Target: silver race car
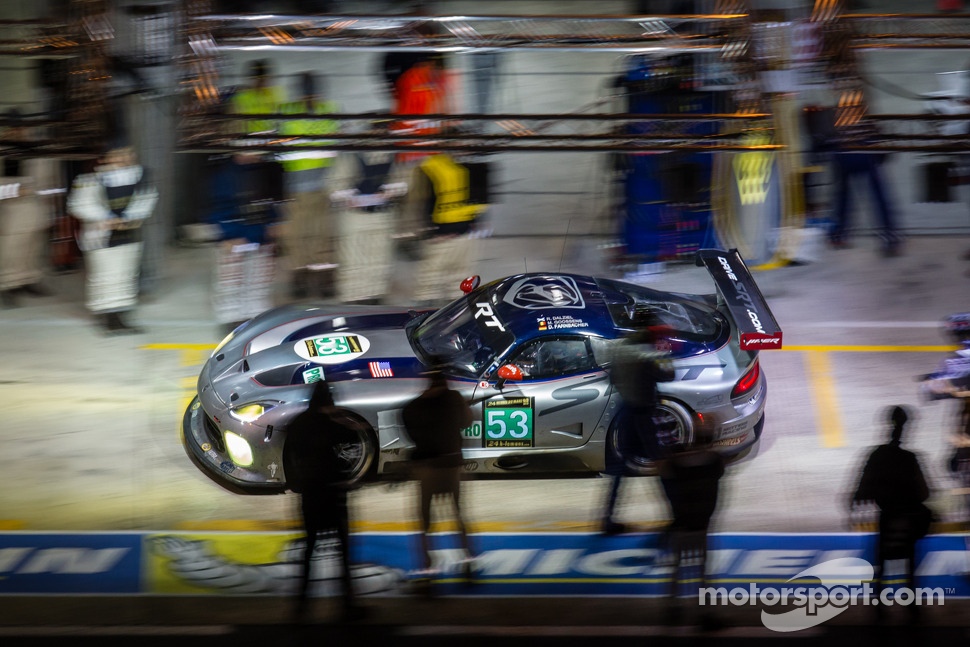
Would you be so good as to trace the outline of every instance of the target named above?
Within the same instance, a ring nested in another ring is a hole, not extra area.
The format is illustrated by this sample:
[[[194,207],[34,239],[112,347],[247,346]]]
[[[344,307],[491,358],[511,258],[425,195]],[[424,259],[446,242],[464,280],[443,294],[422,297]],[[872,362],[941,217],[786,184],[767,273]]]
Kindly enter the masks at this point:
[[[697,253],[697,264],[708,268],[717,293],[703,296],[663,292],[610,279],[559,273],[525,273],[479,285],[477,276],[462,282],[463,296],[439,310],[410,310],[380,307],[294,304],[272,309],[243,324],[221,342],[204,365],[198,380],[198,393],[183,415],[182,434],[186,451],[201,470],[228,489],[243,493],[280,493],[287,488],[281,457],[288,423],[307,406],[312,383],[326,377],[343,414],[358,429],[359,441],[342,448],[347,481],[403,477],[413,445],[401,423],[401,408],[424,389],[431,357],[443,359],[451,385],[466,395],[477,420],[463,431],[465,470],[472,475],[518,477],[591,475],[619,463],[632,473],[649,473],[659,451],[672,444],[689,442],[700,421],[715,429],[717,449],[731,456],[741,455],[758,441],[764,425],[766,382],[759,365],[759,350],[781,348],[783,334],[738,252],[709,249]],[[618,439],[625,406],[609,382],[611,348],[634,327],[634,316],[645,309],[663,321],[676,371],[676,380],[660,384],[657,446],[630,450]]]

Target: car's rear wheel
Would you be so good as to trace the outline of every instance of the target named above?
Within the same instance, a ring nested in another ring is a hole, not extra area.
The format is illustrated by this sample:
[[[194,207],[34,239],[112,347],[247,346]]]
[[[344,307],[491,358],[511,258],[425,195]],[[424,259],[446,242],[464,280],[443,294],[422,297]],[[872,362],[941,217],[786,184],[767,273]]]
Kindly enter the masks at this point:
[[[655,474],[657,461],[677,445],[693,443],[694,434],[693,418],[689,410],[683,405],[673,400],[661,399],[654,413],[654,426],[657,432],[655,437],[643,440],[625,436],[632,433],[629,409],[624,409],[615,417],[608,433],[606,469],[615,473],[623,473],[634,476],[646,476]]]

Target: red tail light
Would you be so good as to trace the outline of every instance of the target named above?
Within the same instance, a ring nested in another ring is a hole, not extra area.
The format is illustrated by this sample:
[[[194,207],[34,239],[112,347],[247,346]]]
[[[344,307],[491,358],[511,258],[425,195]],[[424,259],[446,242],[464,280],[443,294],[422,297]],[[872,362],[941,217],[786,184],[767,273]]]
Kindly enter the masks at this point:
[[[760,362],[757,358],[751,367],[737,382],[731,394],[732,399],[744,396],[757,384],[760,376]]]

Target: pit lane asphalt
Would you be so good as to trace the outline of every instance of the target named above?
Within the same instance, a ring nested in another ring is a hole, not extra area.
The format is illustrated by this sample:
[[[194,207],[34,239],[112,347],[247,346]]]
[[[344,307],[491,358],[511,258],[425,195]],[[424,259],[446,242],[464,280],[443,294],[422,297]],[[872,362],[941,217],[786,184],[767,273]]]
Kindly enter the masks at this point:
[[[116,597],[66,598],[52,597],[4,598],[0,637],[5,645],[36,647],[82,641],[108,646],[137,644],[141,647],[213,645],[300,645],[328,641],[368,645],[391,640],[396,645],[493,645],[500,640],[503,645],[670,644],[777,644],[783,640],[790,644],[835,646],[881,643],[890,645],[965,644],[970,635],[967,624],[970,601],[949,599],[944,606],[926,610],[920,626],[908,626],[905,613],[892,612],[885,626],[874,626],[868,609],[852,608],[822,625],[785,634],[774,633],[761,625],[757,609],[744,608],[718,612],[719,628],[705,631],[698,623],[695,610],[687,609],[681,623],[669,624],[661,600],[644,598],[587,599],[573,598],[434,598],[404,597],[363,600],[369,614],[362,620],[339,622],[332,600],[317,600],[308,623],[297,625],[289,621],[290,601],[280,598],[198,598]]]
[[[0,529],[49,530],[279,529],[291,527],[297,516],[293,496],[241,497],[219,489],[190,463],[178,441],[177,426],[194,389],[199,367],[220,335],[208,302],[211,248],[171,248],[158,289],[137,309],[136,320],[149,330],[143,336],[105,337],[93,327],[83,305],[83,276],[79,273],[52,277],[55,296],[30,300],[0,317],[0,381],[3,385],[5,412],[0,434],[4,449],[4,477],[0,483]],[[945,523],[955,520],[958,508],[945,467],[953,402],[920,403],[914,376],[934,370],[948,346],[939,324],[950,313],[968,309],[968,264],[960,258],[968,245],[966,237],[911,237],[901,258],[880,258],[874,240],[861,238],[852,250],[820,250],[816,263],[753,273],[785,333],[785,350],[761,353],[769,386],[766,431],[756,456],[729,469],[715,526],[717,531],[834,532],[850,528],[844,501],[867,449],[885,438],[879,415],[890,404],[910,404],[920,412],[908,433],[907,445],[921,453],[934,493],[931,503]],[[477,531],[592,530],[607,488],[604,479],[595,479],[469,482],[463,496],[472,528]],[[574,238],[563,248],[562,239],[495,238],[482,240],[475,268],[485,281],[518,270],[522,258],[529,258],[529,269],[610,274],[594,239]],[[414,527],[414,484],[367,486],[352,496],[352,518],[357,530],[405,530]],[[621,499],[621,519],[649,529],[666,518],[666,508],[654,478],[632,482]],[[685,264],[642,278],[657,289],[712,293],[714,285],[704,269]],[[402,260],[397,267],[390,301],[397,306],[409,303],[412,265]],[[285,295],[286,275],[281,273],[279,295]]]
[[[822,625],[781,635],[762,627],[756,610],[738,609],[717,613],[722,626],[712,631],[698,626],[696,614],[691,610],[680,624],[668,624],[657,599],[532,599],[392,598],[364,600],[369,615],[355,622],[339,623],[331,601],[318,600],[308,623],[297,625],[289,622],[289,601],[278,598],[166,598],[140,597],[116,598],[4,598],[0,637],[4,645],[35,647],[73,643],[126,646],[137,643],[141,647],[240,645],[310,645],[323,641],[367,645],[389,642],[399,646],[474,645],[542,645],[717,644],[721,645],[782,644],[835,647],[864,644],[907,645],[965,644],[970,635],[967,628],[967,601],[947,601],[946,606],[927,610],[921,626],[907,626],[905,614],[891,614],[886,626],[872,626],[867,610],[851,609]]]

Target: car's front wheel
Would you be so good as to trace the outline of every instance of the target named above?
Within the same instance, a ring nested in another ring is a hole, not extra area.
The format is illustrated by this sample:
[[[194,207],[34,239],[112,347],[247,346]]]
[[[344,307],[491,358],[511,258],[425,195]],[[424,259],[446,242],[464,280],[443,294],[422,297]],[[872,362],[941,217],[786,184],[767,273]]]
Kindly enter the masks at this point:
[[[629,409],[624,408],[614,419],[608,434],[606,465],[607,471],[634,476],[646,476],[655,474],[656,462],[677,445],[693,443],[694,434],[693,417],[685,406],[673,400],[661,399],[652,418],[657,435],[644,439],[637,438],[632,428]]]
[[[356,438],[352,441],[339,444],[336,448],[338,458],[342,466],[341,471],[342,479],[345,484],[354,485],[366,480],[376,471],[378,448],[376,434],[367,422],[351,412],[342,411],[342,423],[354,430]]]

